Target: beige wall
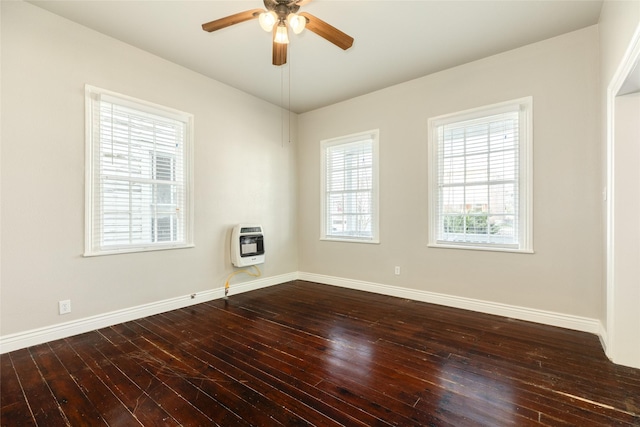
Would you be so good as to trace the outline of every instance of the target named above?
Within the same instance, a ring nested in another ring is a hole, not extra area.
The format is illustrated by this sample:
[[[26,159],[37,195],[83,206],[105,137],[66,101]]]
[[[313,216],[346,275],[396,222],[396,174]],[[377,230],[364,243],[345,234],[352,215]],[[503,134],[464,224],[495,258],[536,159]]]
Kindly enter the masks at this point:
[[[261,222],[265,229],[267,260],[264,266],[265,277],[297,271],[295,144],[282,143],[280,108],[22,2],[2,2],[2,192],[1,336],[221,287],[232,268],[228,251],[230,228],[237,222]],[[89,84],[192,113],[195,117],[195,248],[187,249],[84,258],[84,84]],[[72,313],[59,317],[57,301],[71,298]],[[234,282],[248,280],[238,275]]]
[[[637,1],[605,2],[600,25],[431,75],[299,116],[300,144],[282,143],[279,108],[22,2],[1,2],[2,98],[1,216],[0,337],[219,287],[232,270],[227,249],[230,227],[236,222],[261,221],[267,234],[266,277],[300,271],[605,320],[604,253],[602,240],[604,175],[601,98],[640,19]],[[84,87],[87,83],[195,114],[195,249],[83,258],[84,225]],[[427,118],[434,116],[530,95],[534,96],[534,255],[427,248]],[[319,140],[380,128],[381,241],[379,245],[319,241]],[[72,299],[72,314],[57,315],[57,300]],[[403,268],[400,277],[392,274],[395,265]]]
[[[595,26],[428,76],[299,116],[299,270],[304,272],[357,280],[599,319],[602,313],[601,179],[598,74],[598,30]],[[534,97],[534,254],[521,254],[427,248],[427,118],[530,95]],[[376,128],[380,129],[380,245],[319,241],[320,198],[319,144],[321,140]],[[402,266],[402,275],[393,275],[394,266]]]

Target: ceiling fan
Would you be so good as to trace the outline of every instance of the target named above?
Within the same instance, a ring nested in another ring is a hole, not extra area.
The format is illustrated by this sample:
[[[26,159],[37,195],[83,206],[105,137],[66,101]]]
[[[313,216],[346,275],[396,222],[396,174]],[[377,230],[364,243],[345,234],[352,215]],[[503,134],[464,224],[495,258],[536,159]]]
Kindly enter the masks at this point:
[[[310,2],[312,0],[263,0],[266,10],[260,9],[253,9],[238,13],[206,23],[201,25],[204,31],[211,32],[239,23],[254,19],[258,19],[261,26],[265,31],[272,32],[273,36],[273,42],[272,59],[273,65],[279,66],[287,63],[287,45],[289,41],[287,24],[296,35],[306,28],[344,50],[352,46],[354,39],[345,33],[316,17],[306,12],[297,13],[301,6]]]

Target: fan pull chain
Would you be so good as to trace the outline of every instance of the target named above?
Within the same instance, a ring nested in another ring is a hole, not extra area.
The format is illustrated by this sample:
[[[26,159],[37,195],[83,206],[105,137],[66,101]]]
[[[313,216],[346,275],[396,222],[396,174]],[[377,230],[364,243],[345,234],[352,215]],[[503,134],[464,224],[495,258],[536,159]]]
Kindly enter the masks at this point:
[[[289,54],[288,76],[288,109],[287,107],[288,114],[288,124],[289,128],[288,133],[288,141],[290,145],[291,143],[291,73],[292,63],[291,59],[293,55]]]
[[[281,110],[281,147],[284,148],[285,138],[284,131],[285,133],[285,115],[284,117],[285,111],[285,93],[284,95],[285,87],[285,73],[284,69],[285,65],[280,65],[281,75],[281,100],[280,104]]]
[[[284,110],[283,112],[284,106],[284,72],[283,65],[280,66],[281,74],[281,100],[280,104],[281,112],[281,147],[284,148]]]
[[[286,86],[287,92],[287,103],[286,107],[287,113],[287,118],[288,143],[291,144],[291,129],[292,131],[291,121],[291,54],[289,54],[288,64],[286,64],[287,70],[287,78],[288,80]],[[280,103],[281,111],[281,145],[283,149],[285,140],[284,136],[285,126],[285,119],[284,115],[285,103],[284,105],[285,97],[285,73],[284,69],[285,65],[280,66],[281,74],[281,99]]]

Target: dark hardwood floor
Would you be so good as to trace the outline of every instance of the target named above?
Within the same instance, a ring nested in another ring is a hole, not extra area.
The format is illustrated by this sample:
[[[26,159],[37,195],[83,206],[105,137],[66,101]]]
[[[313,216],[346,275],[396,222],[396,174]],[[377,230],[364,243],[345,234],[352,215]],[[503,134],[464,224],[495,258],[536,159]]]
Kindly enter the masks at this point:
[[[6,426],[216,426],[384,426],[457,426],[550,425],[595,426],[640,425],[640,371],[618,366],[607,361],[596,336],[547,326],[307,282],[297,281],[198,305],[1,355],[1,425]]]

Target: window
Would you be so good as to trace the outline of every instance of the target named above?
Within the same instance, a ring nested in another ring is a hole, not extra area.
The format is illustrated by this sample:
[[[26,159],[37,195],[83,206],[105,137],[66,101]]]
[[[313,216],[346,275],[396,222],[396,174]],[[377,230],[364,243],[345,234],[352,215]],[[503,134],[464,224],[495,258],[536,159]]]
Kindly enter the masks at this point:
[[[375,130],[328,140],[321,142],[322,199],[321,206],[321,239],[373,243],[379,243],[378,230],[378,131]]]
[[[85,90],[86,98],[87,141],[86,158],[85,256],[186,247],[192,246],[190,147],[193,120],[191,115],[87,85]]]
[[[532,97],[517,100],[454,114],[429,119],[430,184],[429,189],[430,219],[429,246],[525,252],[532,252],[532,194],[531,183]]]

